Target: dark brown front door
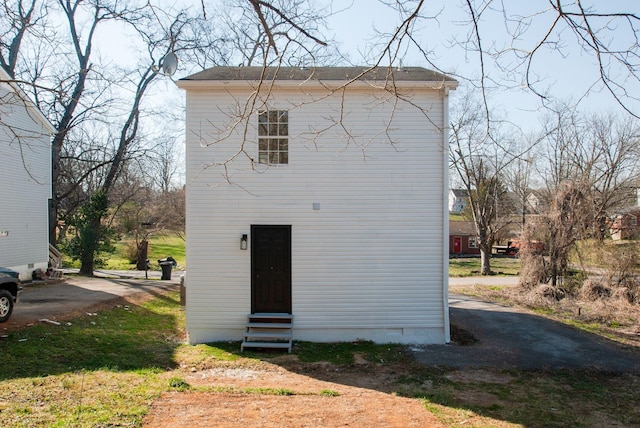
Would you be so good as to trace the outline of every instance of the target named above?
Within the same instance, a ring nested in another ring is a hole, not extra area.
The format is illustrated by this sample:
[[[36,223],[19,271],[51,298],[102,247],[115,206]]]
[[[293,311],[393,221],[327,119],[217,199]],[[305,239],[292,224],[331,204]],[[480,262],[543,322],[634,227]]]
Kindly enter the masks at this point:
[[[292,313],[291,286],[291,226],[271,225],[251,225],[251,269],[252,277],[251,290],[252,300],[251,309],[252,313]]]

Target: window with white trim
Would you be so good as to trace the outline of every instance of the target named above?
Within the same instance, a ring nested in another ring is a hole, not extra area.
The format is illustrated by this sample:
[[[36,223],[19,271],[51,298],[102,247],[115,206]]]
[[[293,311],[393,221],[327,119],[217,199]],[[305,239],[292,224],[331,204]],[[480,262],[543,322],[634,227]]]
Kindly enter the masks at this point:
[[[267,110],[258,112],[258,157],[259,163],[271,165],[284,164],[288,164],[288,110]]]
[[[473,248],[474,249],[478,248],[477,237],[471,237],[470,235],[468,243],[469,248]]]

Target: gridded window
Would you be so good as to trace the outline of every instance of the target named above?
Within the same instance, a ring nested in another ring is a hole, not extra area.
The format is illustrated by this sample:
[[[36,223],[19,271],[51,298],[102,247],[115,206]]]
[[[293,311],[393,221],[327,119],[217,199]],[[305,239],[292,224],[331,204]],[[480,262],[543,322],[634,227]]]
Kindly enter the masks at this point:
[[[478,248],[477,237],[469,237],[469,242],[468,244],[469,248],[473,248],[474,249]]]
[[[270,110],[266,111],[260,111],[258,115],[258,121],[259,163],[272,165],[279,164],[288,164],[288,111],[284,110]]]

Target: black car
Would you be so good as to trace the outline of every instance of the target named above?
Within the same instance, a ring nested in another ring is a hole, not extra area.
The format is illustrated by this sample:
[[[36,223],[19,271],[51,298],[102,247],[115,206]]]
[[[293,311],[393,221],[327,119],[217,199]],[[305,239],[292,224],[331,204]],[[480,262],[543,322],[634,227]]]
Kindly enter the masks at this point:
[[[13,310],[14,304],[17,300],[18,295],[22,289],[20,284],[19,273],[8,268],[0,267],[0,322],[4,322],[8,320]]]

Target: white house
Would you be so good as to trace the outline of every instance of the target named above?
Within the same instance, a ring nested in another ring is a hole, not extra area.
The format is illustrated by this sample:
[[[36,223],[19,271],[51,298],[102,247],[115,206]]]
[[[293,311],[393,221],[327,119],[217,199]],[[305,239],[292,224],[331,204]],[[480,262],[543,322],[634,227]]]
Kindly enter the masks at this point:
[[[278,313],[294,315],[293,339],[319,342],[369,340],[381,343],[445,343],[449,341],[448,296],[447,120],[449,91],[457,86],[455,79],[418,67],[395,69],[380,68],[366,73],[364,67],[324,68],[267,68],[253,67],[215,67],[179,80],[178,86],[186,91],[186,213],[187,261],[186,325],[190,343],[243,339],[248,314]]]
[[[53,127],[22,90],[10,81],[10,76],[0,67],[0,194],[2,198],[0,205],[0,266],[7,267],[20,272],[22,279],[31,279],[31,274],[37,267],[46,271],[49,257],[48,236],[48,206],[51,193],[51,135],[54,131]]]
[[[458,214],[462,213],[468,204],[469,199],[469,195],[466,189],[450,189],[449,191],[448,208],[450,213],[454,214]]]

